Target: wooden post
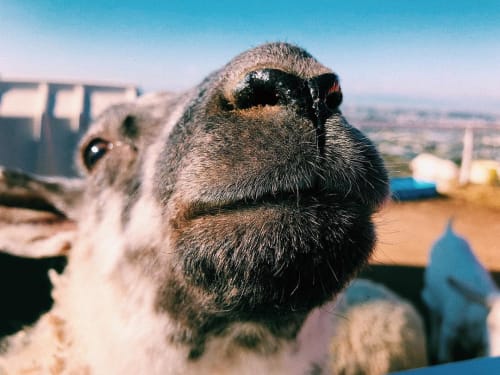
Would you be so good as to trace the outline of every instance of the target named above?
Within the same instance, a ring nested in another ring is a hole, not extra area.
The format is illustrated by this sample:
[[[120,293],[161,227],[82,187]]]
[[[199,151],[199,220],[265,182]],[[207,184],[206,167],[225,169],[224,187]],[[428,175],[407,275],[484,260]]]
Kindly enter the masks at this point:
[[[463,140],[462,160],[460,169],[459,182],[460,186],[466,185],[469,181],[470,175],[471,165],[473,157],[474,137],[473,132],[473,128],[469,126],[465,130]]]

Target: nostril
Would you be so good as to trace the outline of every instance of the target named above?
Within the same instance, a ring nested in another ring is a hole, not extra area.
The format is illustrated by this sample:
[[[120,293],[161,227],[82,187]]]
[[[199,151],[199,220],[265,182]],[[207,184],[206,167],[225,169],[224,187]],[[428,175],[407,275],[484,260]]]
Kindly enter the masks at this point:
[[[265,105],[273,106],[278,104],[279,100],[279,95],[277,91],[276,83],[271,75],[269,70],[260,70],[248,73],[240,83],[236,87],[234,94],[236,108],[243,109],[259,106],[267,106]]]
[[[340,86],[337,80],[334,81],[334,82],[327,93],[327,95],[325,99],[325,102],[328,108],[332,110],[337,109],[340,105],[342,101],[343,97]]]
[[[247,73],[233,91],[235,107],[239,109],[244,109],[259,106],[269,106],[295,104],[302,104],[307,94],[305,81],[295,75],[276,69],[262,69]]]
[[[342,94],[338,78],[335,74],[331,73],[327,73],[319,76],[314,77],[309,80],[309,85],[313,102],[318,103],[316,104],[323,103],[327,106],[329,110],[336,111],[342,101]]]

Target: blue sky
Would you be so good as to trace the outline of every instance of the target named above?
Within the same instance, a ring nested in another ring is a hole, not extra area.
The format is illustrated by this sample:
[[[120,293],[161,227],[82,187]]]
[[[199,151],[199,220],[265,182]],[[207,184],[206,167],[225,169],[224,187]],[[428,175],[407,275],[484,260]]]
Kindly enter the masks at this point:
[[[180,90],[196,84],[209,72],[219,67],[241,51],[267,41],[282,40],[301,45],[340,75],[347,103],[354,104],[371,100],[409,102],[500,112],[500,1],[463,0],[379,1],[271,1],[142,1],[5,0],[0,0],[0,75],[5,78],[20,77],[85,80],[137,84],[146,91],[162,89]]]

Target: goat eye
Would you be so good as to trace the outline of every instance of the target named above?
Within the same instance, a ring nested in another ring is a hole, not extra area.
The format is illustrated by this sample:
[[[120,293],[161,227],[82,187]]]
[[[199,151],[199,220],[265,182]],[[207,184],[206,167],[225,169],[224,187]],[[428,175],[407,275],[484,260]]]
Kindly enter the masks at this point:
[[[107,141],[100,138],[96,138],[87,145],[83,152],[83,161],[86,167],[89,171],[92,170],[96,163],[112,148],[113,144]]]

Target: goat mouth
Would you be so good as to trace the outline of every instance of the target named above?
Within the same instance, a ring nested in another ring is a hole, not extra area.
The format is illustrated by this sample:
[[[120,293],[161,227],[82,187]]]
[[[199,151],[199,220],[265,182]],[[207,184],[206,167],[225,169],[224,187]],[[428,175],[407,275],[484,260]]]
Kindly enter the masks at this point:
[[[327,206],[333,202],[338,204],[349,199],[344,195],[323,189],[315,188],[310,189],[288,192],[267,193],[256,198],[247,198],[231,201],[209,202],[199,202],[193,203],[187,211],[185,215],[186,220],[194,220],[198,218],[205,217],[223,215],[240,212],[248,212],[263,209],[294,209],[321,207]]]
[[[277,312],[307,311],[331,299],[366,261],[373,250],[375,237],[371,220],[371,209],[352,197],[324,190],[311,189],[302,191],[263,195],[258,198],[215,204],[191,205],[184,220],[174,223],[176,232],[174,237],[177,261],[183,271],[186,282],[211,297],[217,311],[249,312],[253,314],[273,315]]]

